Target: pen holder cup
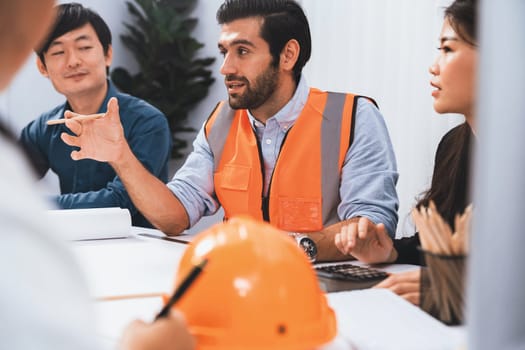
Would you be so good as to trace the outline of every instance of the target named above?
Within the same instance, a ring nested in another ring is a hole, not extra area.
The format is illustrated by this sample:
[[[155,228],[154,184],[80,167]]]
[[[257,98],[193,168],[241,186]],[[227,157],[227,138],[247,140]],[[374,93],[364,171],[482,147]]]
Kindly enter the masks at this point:
[[[422,309],[446,324],[451,325],[463,324],[464,318],[465,267],[466,259],[466,255],[445,255],[437,254],[422,250],[427,267],[422,269],[421,273],[420,296],[420,305]]]

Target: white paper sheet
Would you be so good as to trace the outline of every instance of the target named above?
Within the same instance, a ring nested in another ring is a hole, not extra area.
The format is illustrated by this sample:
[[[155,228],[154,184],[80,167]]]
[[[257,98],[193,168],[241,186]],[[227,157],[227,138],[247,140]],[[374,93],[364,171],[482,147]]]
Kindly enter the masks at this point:
[[[131,217],[128,209],[114,208],[92,208],[88,209],[75,209],[53,210],[47,211],[49,219],[66,235],[65,239],[72,240],[106,239],[113,238],[120,238],[129,236],[131,228]]]
[[[413,305],[386,289],[370,289],[356,291],[333,293],[327,294],[329,303],[333,308],[337,315],[339,335],[349,340],[360,350],[453,350],[464,349],[465,339],[464,329],[460,327],[449,327],[440,322]]]
[[[416,307],[410,304],[387,290],[377,289],[370,290],[334,293],[328,294],[329,302],[336,312],[338,323],[338,335],[332,342],[319,348],[319,350],[453,350],[466,349],[464,328],[458,327],[448,327],[429,316]],[[112,341],[116,342],[126,325],[133,320],[138,318],[147,322],[152,321],[157,312],[161,309],[162,302],[161,298],[143,298],[126,300],[103,302],[96,302],[96,308],[99,322],[97,329],[97,335],[107,341]]]
[[[141,240],[133,238],[120,240],[76,242],[72,248],[86,276],[91,295],[95,298],[101,298],[142,294],[161,293],[170,293],[173,287],[179,262],[187,245],[155,240]]]
[[[129,323],[136,319],[140,319],[146,322],[152,322],[155,316],[163,306],[161,298],[142,298],[140,299],[134,299],[103,302],[99,302],[95,303],[95,307],[98,321],[96,329],[97,335],[100,339],[111,345],[111,348],[116,348],[118,340]],[[317,349],[318,350],[358,350],[346,339],[338,335],[333,341]]]

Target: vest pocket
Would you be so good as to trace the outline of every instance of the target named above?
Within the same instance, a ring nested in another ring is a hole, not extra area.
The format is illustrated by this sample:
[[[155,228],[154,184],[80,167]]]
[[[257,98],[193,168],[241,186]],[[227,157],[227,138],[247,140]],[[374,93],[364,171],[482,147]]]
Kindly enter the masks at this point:
[[[317,231],[323,229],[322,206],[322,202],[320,198],[303,198],[297,197],[293,198],[280,196],[278,199],[279,220],[278,225],[282,230],[297,232],[295,231],[304,232]]]
[[[255,215],[250,211],[254,208],[250,208],[249,195],[250,174],[251,170],[249,166],[225,165],[221,171],[214,174],[214,182],[216,195],[224,210],[226,218],[230,218],[236,215],[244,215],[248,214]]]
[[[249,186],[250,178],[250,167],[246,166],[232,165],[225,165],[221,172],[215,174],[215,185],[224,189],[230,190],[247,191]]]

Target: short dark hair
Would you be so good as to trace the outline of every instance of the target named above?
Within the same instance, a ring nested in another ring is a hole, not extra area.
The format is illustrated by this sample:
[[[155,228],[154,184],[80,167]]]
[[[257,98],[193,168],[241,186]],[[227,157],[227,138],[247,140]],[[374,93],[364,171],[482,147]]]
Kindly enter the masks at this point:
[[[299,4],[292,0],[226,0],[219,8],[216,15],[217,20],[220,25],[231,22],[235,20],[251,17],[261,17],[263,20],[260,36],[269,44],[271,54],[273,59],[273,65],[277,66],[279,61],[279,57],[285,45],[289,40],[293,39],[297,40],[300,46],[300,51],[298,59],[293,69],[295,81],[299,81],[302,69],[309,59],[311,54],[311,36],[307,18]]]
[[[105,56],[107,55],[109,47],[111,44],[112,38],[110,30],[108,26],[98,13],[78,3],[74,3],[59,4],[56,8],[57,10],[57,14],[55,22],[48,36],[44,41],[41,47],[36,51],[41,61],[45,64],[44,54],[45,54],[54,40],[59,37],[71,31],[81,27],[88,23],[92,25],[103,48]]]

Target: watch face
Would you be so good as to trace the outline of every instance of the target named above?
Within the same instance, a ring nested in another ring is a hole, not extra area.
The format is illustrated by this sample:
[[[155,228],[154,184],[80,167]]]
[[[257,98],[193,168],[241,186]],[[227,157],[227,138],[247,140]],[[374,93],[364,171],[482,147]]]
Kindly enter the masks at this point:
[[[308,258],[311,262],[315,261],[317,254],[317,249],[316,245],[312,239],[306,236],[304,236],[299,238],[299,242],[298,243],[300,247],[304,250]]]

